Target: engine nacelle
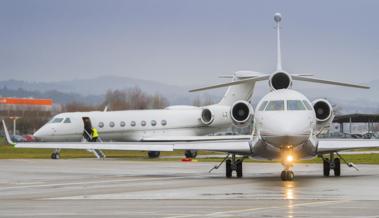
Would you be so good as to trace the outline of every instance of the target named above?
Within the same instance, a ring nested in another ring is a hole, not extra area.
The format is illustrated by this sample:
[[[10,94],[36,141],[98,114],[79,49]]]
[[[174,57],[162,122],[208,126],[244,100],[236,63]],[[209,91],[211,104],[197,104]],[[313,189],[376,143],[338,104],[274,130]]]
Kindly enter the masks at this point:
[[[208,126],[212,124],[214,120],[215,115],[213,111],[209,108],[204,108],[201,113],[201,115],[200,119],[203,124]]]
[[[312,102],[314,110],[315,110],[316,120],[318,123],[322,123],[330,121],[333,119],[333,109],[331,105],[327,100],[323,99],[318,99]]]
[[[269,79],[269,85],[273,90],[286,89],[287,89],[292,87],[292,79],[291,75],[285,72],[276,72],[272,74]]]
[[[233,104],[230,110],[230,115],[234,125],[240,126],[247,125],[249,124],[252,119],[254,113],[253,108],[249,102],[244,101],[240,100],[242,101],[238,101]]]

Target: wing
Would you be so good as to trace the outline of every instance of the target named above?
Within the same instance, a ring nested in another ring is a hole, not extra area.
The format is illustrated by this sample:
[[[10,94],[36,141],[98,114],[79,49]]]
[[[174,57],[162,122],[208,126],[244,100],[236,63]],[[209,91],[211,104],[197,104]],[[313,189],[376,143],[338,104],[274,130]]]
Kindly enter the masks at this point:
[[[346,150],[365,149],[366,148],[379,148],[379,140],[361,139],[319,139],[318,142],[318,146],[317,153],[326,153],[339,151]]]
[[[254,144],[251,139],[251,138],[244,135],[240,136],[205,136],[187,137],[160,139],[150,139],[149,141],[131,142],[75,142],[50,142],[20,143],[14,143],[11,139],[4,121],[3,119],[3,125],[6,138],[8,143],[13,145],[18,148],[38,148],[57,149],[55,148],[64,149],[86,149],[113,150],[136,151],[163,151],[186,150],[199,150],[216,151],[236,153],[250,153],[252,144]]]

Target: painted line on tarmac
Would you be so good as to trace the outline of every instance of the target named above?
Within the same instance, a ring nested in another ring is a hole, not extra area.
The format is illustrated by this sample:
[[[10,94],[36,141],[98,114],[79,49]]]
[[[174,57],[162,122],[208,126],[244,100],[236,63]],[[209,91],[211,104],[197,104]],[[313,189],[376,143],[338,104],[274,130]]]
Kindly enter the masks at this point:
[[[110,180],[98,181],[78,182],[58,183],[52,184],[48,184],[20,186],[16,186],[0,188],[0,191],[10,190],[17,189],[38,188],[45,187],[67,186],[78,185],[104,184],[112,183],[127,182],[135,182],[154,181],[162,181],[174,179],[194,178],[201,178],[201,176],[194,176],[192,177],[184,176],[182,177],[177,177],[157,178],[135,179],[126,179]]]
[[[188,215],[170,216],[165,218],[180,218],[199,217],[219,217],[225,215],[229,215],[229,216],[242,213],[258,211],[262,210],[273,209],[280,209],[289,208],[291,205],[291,208],[295,207],[306,206],[311,206],[319,204],[324,205],[337,204],[352,201],[350,200],[340,200],[336,201],[324,201],[318,202],[320,201],[314,202],[302,203],[290,205],[279,206],[261,207],[257,208],[253,208],[238,210],[234,210],[215,212],[207,214],[196,214]]]

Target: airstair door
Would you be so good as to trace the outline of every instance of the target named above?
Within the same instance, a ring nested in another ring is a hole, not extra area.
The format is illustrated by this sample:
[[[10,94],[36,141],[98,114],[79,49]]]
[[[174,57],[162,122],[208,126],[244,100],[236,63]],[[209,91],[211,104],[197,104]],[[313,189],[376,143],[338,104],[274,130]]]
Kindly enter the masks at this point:
[[[91,137],[92,127],[91,121],[89,117],[82,117],[83,122],[84,126],[84,131],[83,129],[84,133],[83,136],[88,140],[86,141],[90,141]]]

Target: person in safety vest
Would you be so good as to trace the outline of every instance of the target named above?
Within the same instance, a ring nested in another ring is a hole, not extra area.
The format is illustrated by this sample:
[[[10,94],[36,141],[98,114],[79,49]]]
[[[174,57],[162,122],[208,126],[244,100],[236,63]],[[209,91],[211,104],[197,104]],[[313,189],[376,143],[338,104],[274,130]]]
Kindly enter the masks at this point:
[[[92,142],[96,142],[99,136],[98,132],[96,128],[92,128],[91,135],[91,140]]]

